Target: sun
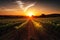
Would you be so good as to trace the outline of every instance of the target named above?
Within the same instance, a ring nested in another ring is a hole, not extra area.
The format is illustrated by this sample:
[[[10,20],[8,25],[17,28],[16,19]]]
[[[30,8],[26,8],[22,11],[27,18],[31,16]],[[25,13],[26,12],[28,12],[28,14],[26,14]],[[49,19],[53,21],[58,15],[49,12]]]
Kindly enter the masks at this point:
[[[32,17],[33,15],[31,11],[29,14],[28,12],[28,16]]]
[[[32,17],[34,15],[33,12],[29,12],[28,11],[27,16]]]

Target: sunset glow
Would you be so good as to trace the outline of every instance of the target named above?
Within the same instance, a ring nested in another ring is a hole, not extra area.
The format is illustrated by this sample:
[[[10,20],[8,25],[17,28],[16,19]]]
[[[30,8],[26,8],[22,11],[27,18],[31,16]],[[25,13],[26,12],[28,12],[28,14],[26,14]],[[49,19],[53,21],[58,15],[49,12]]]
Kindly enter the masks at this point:
[[[41,2],[41,0],[37,1],[36,0],[33,1],[33,0],[30,1],[29,0],[23,1],[22,0],[16,0],[13,2],[12,0],[10,3],[8,1],[5,1],[5,0],[1,2],[1,4],[0,4],[0,15],[19,15],[19,16],[28,16],[29,15],[29,16],[32,16],[33,15],[33,16],[40,16],[42,14],[48,15],[48,14],[60,14],[60,9],[59,8],[60,8],[60,5],[59,4],[60,2],[57,2],[58,3],[54,2],[52,3],[52,1],[49,1],[47,2],[47,1],[43,1]],[[4,1],[5,1],[5,2]],[[58,5],[57,5],[58,4]]]
[[[32,12],[28,12],[26,15],[30,17],[31,17],[35,14]]]

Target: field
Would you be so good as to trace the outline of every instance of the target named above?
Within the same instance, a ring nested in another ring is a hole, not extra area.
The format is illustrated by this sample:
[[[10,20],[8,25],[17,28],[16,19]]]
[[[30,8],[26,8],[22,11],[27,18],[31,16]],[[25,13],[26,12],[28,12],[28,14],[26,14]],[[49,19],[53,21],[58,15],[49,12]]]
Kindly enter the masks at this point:
[[[3,27],[7,27],[12,26],[16,24],[20,24],[24,22],[25,21],[27,20],[25,19],[0,19],[0,28]]]
[[[53,37],[52,38],[54,37],[54,40],[55,40],[59,39],[58,40],[60,39],[59,35],[60,37],[60,17],[55,17],[53,18],[39,18],[35,19],[35,21],[42,25],[42,26],[45,32],[46,31],[48,33],[49,37]],[[40,30],[41,30],[41,29],[40,28]],[[56,38],[57,39],[55,39],[55,38]],[[52,40],[52,39],[51,38],[51,40]]]
[[[0,19],[0,39],[3,40],[60,40],[60,36],[59,38],[60,34],[60,17],[55,17],[53,18],[40,18],[26,19],[21,18],[11,19],[12,18],[8,19]]]
[[[10,35],[10,31],[17,29],[15,28],[17,27],[26,21],[26,19],[22,19],[16,18],[18,19],[12,18],[14,19],[9,18],[11,19],[0,19],[0,37],[6,35],[6,34]]]

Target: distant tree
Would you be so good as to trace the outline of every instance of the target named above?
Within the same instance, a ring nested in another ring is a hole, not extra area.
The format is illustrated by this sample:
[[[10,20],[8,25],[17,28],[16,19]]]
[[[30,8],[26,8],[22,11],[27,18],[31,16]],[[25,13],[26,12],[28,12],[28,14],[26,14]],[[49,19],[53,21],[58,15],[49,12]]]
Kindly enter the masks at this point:
[[[45,14],[40,14],[43,16],[45,16]]]

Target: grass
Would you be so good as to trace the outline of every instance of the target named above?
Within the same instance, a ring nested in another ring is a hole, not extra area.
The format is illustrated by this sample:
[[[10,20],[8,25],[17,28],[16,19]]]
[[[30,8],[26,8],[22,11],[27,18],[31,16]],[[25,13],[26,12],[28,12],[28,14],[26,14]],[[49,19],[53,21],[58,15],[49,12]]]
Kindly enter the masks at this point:
[[[5,27],[7,27],[8,25],[8,27],[13,25],[21,23],[27,20],[25,19],[0,19],[0,28]]]
[[[49,37],[53,37],[57,39],[60,39],[59,35],[60,37],[60,17],[57,17],[53,18],[39,18],[35,19],[36,22],[41,23],[43,28],[47,30],[43,30],[47,32],[45,33],[48,33]]]
[[[12,31],[12,30],[16,30],[15,27],[16,26],[18,26],[27,20],[25,19],[16,19],[12,18],[14,19],[0,19],[0,35],[1,33],[0,37],[1,36]]]
[[[60,39],[59,35],[60,37],[60,17],[57,17],[53,18],[38,18],[34,19],[36,25],[38,22],[38,24],[42,24],[41,26],[44,28],[41,29],[40,25],[39,25],[38,29],[40,30],[44,29],[43,31],[47,33],[48,37],[53,38],[57,40],[58,39]],[[7,33],[9,34],[10,31],[11,33],[14,34],[14,32],[11,32],[12,30],[15,31],[17,31],[13,28],[18,25],[18,26],[27,20],[28,19],[0,19],[0,34],[3,35]],[[36,22],[37,22],[37,23],[36,24]],[[23,28],[22,27],[22,29],[23,29]],[[2,38],[3,38],[3,37],[2,36]],[[40,27],[40,28],[39,28],[39,27]]]

